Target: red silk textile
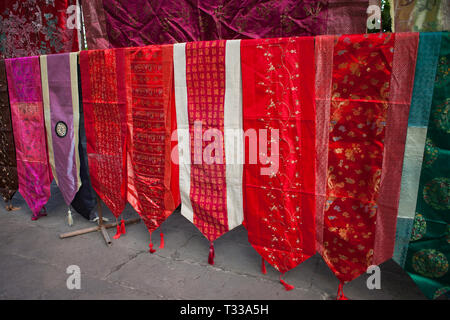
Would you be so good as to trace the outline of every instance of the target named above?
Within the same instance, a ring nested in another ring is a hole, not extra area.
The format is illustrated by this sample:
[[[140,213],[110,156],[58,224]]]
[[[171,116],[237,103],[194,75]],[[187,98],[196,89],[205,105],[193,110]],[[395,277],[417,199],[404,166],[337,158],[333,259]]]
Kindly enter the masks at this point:
[[[84,51],[80,52],[80,62],[85,122],[89,168],[92,185],[94,189],[116,217],[120,215],[126,205],[126,152],[126,105],[125,72],[124,64],[125,58],[124,48],[107,50]]]
[[[128,200],[135,210],[139,213],[150,233],[160,226],[165,220],[176,208],[180,202],[178,176],[178,166],[171,161],[171,135],[176,126],[173,80],[173,45],[126,49],[125,55],[127,100],[127,120],[128,130],[127,141],[128,185]]]
[[[224,134],[224,107],[225,85],[225,41],[192,42],[186,44],[186,77],[188,100],[189,128],[191,140],[191,158],[193,162],[191,166],[191,179],[190,196],[193,212],[193,222],[209,241],[213,241],[228,231],[225,162],[224,141],[216,141],[219,145],[219,153],[214,155],[220,163],[205,164],[202,155],[209,142],[205,141],[196,141],[194,134],[194,122],[199,120],[202,124],[202,131],[195,133],[203,135],[206,130],[213,128],[220,131],[223,138]]]
[[[78,31],[75,27],[74,13],[70,14],[69,7],[74,8],[76,4],[76,0],[41,1],[36,0],[2,0],[0,3],[0,33],[2,36],[0,39],[0,58],[11,58],[45,54],[79,51],[78,42]]]
[[[244,167],[244,215],[249,241],[261,256],[283,274],[315,254],[315,129],[314,70],[314,37],[304,38],[292,38],[253,40],[242,40],[241,45],[242,77],[243,85],[243,119],[245,133],[255,129],[261,139],[261,130],[268,130],[267,141],[260,140],[258,149],[259,159],[257,164],[249,164],[252,154],[257,150],[251,150],[256,141],[246,140],[246,161]],[[270,166],[262,163],[261,155],[267,154],[276,161],[277,165],[264,174],[261,169]],[[270,133],[278,129],[279,139],[279,153],[268,147],[273,139],[278,139]]]
[[[364,35],[340,36],[334,43],[331,74],[332,78],[331,99],[329,114],[330,123],[326,197],[323,218],[318,218],[319,248],[326,262],[341,282],[348,282],[365,272],[370,265],[381,263],[392,255],[393,239],[381,239],[391,233],[395,233],[395,219],[399,196],[401,173],[401,161],[392,156],[393,153],[403,154],[413,75],[417,46],[417,36],[409,35],[405,37],[394,34],[372,34]],[[405,51],[397,43],[397,37],[401,37],[403,45],[410,43]],[[327,63],[317,63],[323,71],[327,72]],[[321,92],[324,96],[318,97],[318,101],[326,101],[328,95]],[[324,56],[331,51],[325,50],[317,53]],[[327,49],[326,38],[321,45]],[[386,221],[390,221],[394,226],[386,226]],[[392,196],[386,197],[385,192],[389,192]],[[388,174],[390,179],[383,179]],[[399,58],[404,61],[399,64]],[[411,67],[405,68],[405,63]]]

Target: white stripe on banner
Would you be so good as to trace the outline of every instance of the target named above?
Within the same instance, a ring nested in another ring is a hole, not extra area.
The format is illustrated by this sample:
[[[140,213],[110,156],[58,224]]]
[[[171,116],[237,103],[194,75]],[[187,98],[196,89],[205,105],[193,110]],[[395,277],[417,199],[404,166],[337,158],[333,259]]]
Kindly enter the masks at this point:
[[[71,88],[72,98],[73,120],[74,144],[75,160],[77,176],[77,191],[81,186],[80,168],[79,147],[79,120],[80,115],[79,106],[78,76],[78,71],[77,69],[79,52],[71,52],[70,55],[70,70]]]
[[[227,206],[228,226],[230,230],[240,225],[243,220],[243,192],[242,188],[243,178],[244,147],[243,132],[242,97],[242,83],[241,70],[240,47],[240,40],[228,40],[226,43],[225,66],[226,74],[226,84],[224,102],[224,136],[226,167],[226,186]]]
[[[179,161],[179,177],[181,201],[182,203],[181,210],[181,214],[193,223],[193,211],[190,199],[190,178],[191,174],[190,159],[190,143],[189,126],[186,77],[186,66],[185,43],[181,43],[179,44],[174,44],[173,54],[174,68],[174,75],[175,97],[178,141]]]
[[[58,179],[55,166],[54,154],[53,147],[52,138],[51,113],[50,109],[49,88],[48,78],[47,59],[47,55],[40,55],[40,66],[41,74],[42,92],[43,98],[44,116],[46,132],[49,160],[52,172],[54,178],[56,183],[58,184]]]

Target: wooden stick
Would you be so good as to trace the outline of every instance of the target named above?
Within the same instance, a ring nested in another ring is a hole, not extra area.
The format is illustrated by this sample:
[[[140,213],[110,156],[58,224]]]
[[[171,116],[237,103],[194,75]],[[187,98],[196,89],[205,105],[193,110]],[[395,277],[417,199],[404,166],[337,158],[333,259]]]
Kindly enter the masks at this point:
[[[113,243],[112,242],[107,232],[105,227],[104,226],[103,224],[101,227],[100,225],[100,230],[105,241],[107,246],[109,246]]]
[[[62,239],[76,236],[92,232],[99,231],[101,230],[100,226],[94,226],[96,227],[92,227],[66,233],[60,234],[60,238]],[[124,221],[125,225],[138,223],[142,220],[140,218],[136,218]],[[117,226],[116,222],[112,223],[103,225],[104,229],[109,229]]]
[[[101,201],[97,194],[98,214],[98,226],[94,227],[87,228],[71,232],[60,234],[60,239],[62,239],[76,236],[96,231],[100,231],[108,247],[112,244],[111,240],[106,230],[107,229],[117,226],[121,222],[117,222],[108,224],[103,224],[103,219]],[[128,220],[123,221],[126,225],[129,224],[139,223],[141,219],[139,218]]]
[[[109,246],[112,244],[112,243],[110,238],[104,227],[103,222],[102,207],[100,199],[98,195],[97,196],[98,211],[98,215],[99,221],[98,219],[99,229],[108,247]]]

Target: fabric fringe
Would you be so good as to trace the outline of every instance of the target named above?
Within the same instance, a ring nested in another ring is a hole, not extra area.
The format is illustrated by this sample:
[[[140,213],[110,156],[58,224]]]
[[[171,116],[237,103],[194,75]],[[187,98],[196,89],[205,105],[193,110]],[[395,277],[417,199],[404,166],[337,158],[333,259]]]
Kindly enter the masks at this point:
[[[70,207],[68,209],[68,213],[67,217],[68,221],[68,225],[71,226],[73,225],[73,218],[72,213]]]
[[[122,234],[121,231],[120,225],[117,218],[116,219],[116,234],[112,237],[117,240],[118,239],[120,238]]]
[[[126,231],[124,219],[122,217],[121,222],[120,228],[121,230],[121,234],[126,234]]]
[[[150,239],[149,248],[149,252],[152,254],[156,252],[155,248],[154,250],[153,248],[153,244],[151,238],[152,234],[150,232]]]
[[[295,288],[294,286],[287,283],[282,279],[282,275],[280,275],[280,282],[284,287],[286,291],[290,291],[294,289]]]
[[[215,254],[213,242],[211,240],[210,244],[208,260],[208,262],[210,265],[214,265],[214,260]]]
[[[160,244],[159,248],[162,249],[163,249],[165,244],[164,243],[164,235],[161,231],[160,236]]]
[[[348,299],[344,294],[343,288],[344,284],[343,282],[340,282],[338,289],[337,296],[336,300],[348,300]]]

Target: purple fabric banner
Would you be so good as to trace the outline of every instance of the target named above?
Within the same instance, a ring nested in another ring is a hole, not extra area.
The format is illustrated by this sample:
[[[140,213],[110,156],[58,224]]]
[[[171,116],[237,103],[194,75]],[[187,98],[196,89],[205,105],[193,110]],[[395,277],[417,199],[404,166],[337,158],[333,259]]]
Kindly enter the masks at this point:
[[[369,0],[355,0],[351,1],[335,0],[287,0],[273,1],[251,0],[224,0],[220,1],[206,0],[169,0],[161,1],[139,0],[127,1],[103,0],[103,8],[97,3],[102,0],[95,0],[96,5],[86,5],[83,9],[85,19],[86,35],[89,49],[103,49],[106,42],[112,47],[123,47],[196,41],[227,39],[243,39],[300,36],[309,36],[333,33],[366,33],[366,11],[369,5]],[[95,7],[96,13],[89,12]],[[103,22],[104,19],[107,26],[102,26]],[[102,30],[108,31],[106,36]]]
[[[45,120],[47,136],[49,156],[49,160],[55,180],[65,200],[66,204],[70,205],[76,194],[81,184],[79,176],[78,135],[79,121],[79,104],[77,74],[77,53],[62,53],[64,54],[44,55],[40,57]]]
[[[38,56],[24,58],[10,59],[5,60],[6,65],[13,129],[16,151],[18,177],[19,181],[19,191],[33,212],[36,217],[40,211],[47,202],[50,196],[50,186],[52,178],[48,160],[47,147],[45,132],[40,72],[39,58]]]

